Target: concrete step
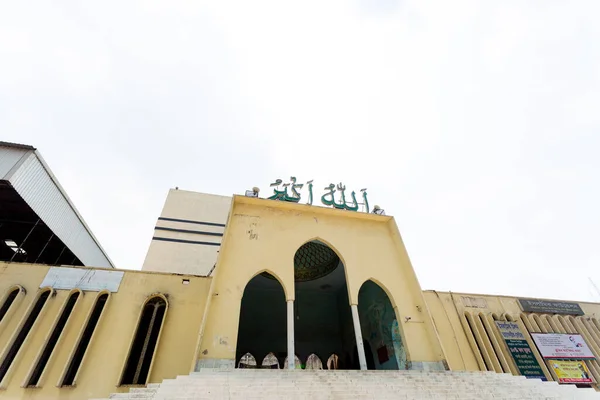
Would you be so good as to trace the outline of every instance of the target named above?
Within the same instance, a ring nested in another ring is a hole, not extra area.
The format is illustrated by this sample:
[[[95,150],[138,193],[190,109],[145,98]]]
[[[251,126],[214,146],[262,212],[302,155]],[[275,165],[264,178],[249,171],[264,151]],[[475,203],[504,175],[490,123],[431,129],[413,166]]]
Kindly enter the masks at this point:
[[[199,372],[166,380],[159,384],[150,384],[145,388],[133,388],[127,393],[116,393],[110,396],[111,399],[183,400],[196,399],[308,399],[312,400],[349,399],[430,399],[434,400],[453,399],[514,399],[590,399],[600,399],[600,394],[592,389],[579,389],[571,385],[559,385],[555,382],[543,382],[539,380],[528,380],[521,376],[483,372],[430,372],[408,371],[363,371],[243,370],[225,370],[206,369]]]

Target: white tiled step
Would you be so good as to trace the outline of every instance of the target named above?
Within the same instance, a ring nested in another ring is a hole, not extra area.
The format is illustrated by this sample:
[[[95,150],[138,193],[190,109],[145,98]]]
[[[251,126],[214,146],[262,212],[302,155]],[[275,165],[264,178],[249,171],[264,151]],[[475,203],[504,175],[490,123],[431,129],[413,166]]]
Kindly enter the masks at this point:
[[[578,389],[571,385],[559,385],[555,382],[542,382],[538,380],[528,380],[523,377],[485,372],[430,372],[408,371],[340,371],[232,370],[224,371],[209,369],[165,381],[160,384],[151,384],[146,388],[133,388],[127,393],[111,394],[110,399],[150,399],[154,400],[229,399],[308,399],[313,400],[346,399],[432,399],[436,400],[451,399],[463,399],[472,400],[489,399],[493,400],[506,399],[600,399],[600,394],[592,389]]]

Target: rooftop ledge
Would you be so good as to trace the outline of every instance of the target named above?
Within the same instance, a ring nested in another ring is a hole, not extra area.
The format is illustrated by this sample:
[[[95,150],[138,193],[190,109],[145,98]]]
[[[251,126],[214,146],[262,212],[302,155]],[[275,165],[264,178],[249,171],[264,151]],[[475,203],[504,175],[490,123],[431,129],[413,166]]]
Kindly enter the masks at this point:
[[[286,210],[326,215],[337,217],[341,217],[366,220],[383,223],[394,220],[394,216],[380,215],[362,212],[342,210],[333,208],[304,204],[275,200],[271,200],[263,198],[249,197],[241,195],[233,195],[232,209],[237,204],[244,204],[261,207],[268,207],[281,210]]]

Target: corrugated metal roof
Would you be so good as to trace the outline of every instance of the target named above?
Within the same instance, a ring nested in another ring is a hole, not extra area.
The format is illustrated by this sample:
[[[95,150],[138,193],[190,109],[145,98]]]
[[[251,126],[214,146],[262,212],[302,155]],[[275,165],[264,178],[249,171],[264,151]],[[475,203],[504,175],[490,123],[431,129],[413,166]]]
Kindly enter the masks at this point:
[[[0,172],[7,170],[4,174],[0,174],[0,179],[8,180],[13,187],[28,204],[38,216],[66,245],[81,261],[85,266],[92,266],[114,268],[113,264],[92,233],[39,153],[32,146],[19,145],[7,146],[0,142]]]
[[[6,180],[12,169],[16,167],[22,158],[28,154],[30,150],[24,149],[5,146],[4,147],[3,142],[0,142],[0,180]]]

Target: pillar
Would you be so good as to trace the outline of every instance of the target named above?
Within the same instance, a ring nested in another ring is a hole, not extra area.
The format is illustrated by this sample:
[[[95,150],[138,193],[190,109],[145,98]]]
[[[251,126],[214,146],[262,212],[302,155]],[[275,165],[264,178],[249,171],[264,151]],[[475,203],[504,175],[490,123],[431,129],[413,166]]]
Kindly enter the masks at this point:
[[[294,334],[294,300],[287,300],[287,346],[288,354],[287,358],[288,362],[287,369],[295,369],[295,357]]]
[[[356,339],[357,349],[358,354],[359,358],[360,368],[362,370],[367,370],[366,357],[365,355],[359,316],[357,305],[353,304],[351,308]]]

